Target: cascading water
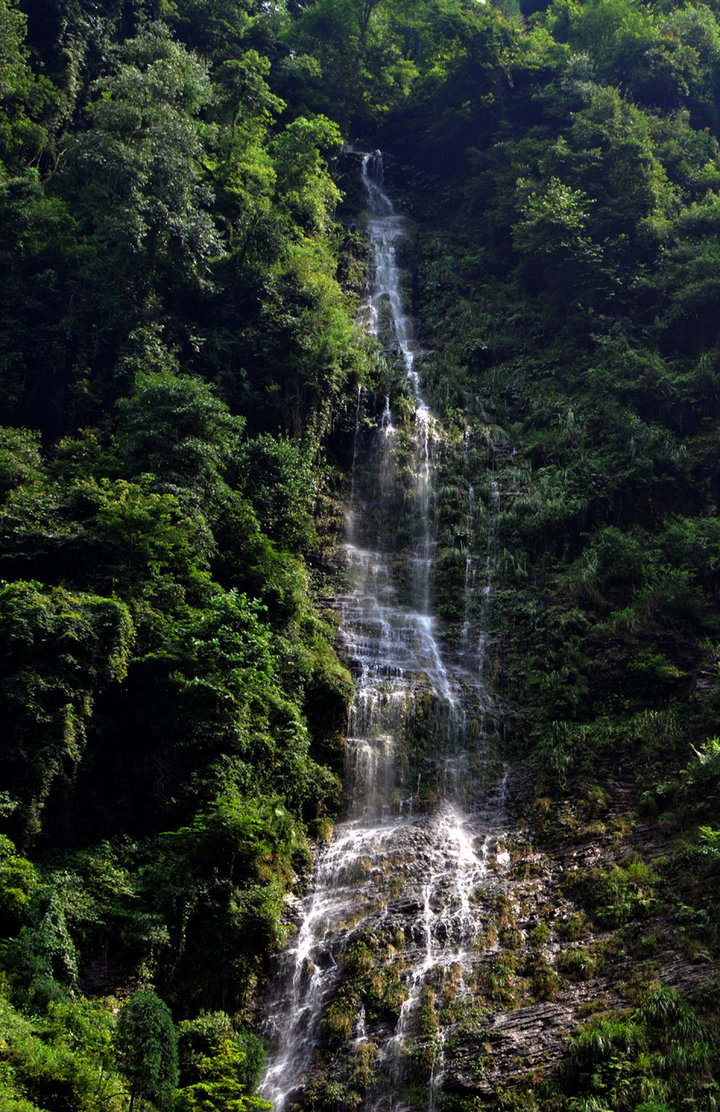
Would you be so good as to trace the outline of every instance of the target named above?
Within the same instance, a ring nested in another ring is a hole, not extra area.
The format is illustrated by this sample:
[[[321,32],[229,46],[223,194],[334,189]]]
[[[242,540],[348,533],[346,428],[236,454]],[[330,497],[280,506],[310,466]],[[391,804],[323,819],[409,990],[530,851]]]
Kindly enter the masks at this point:
[[[298,1108],[349,1107],[375,1112],[434,1109],[446,1075],[450,1033],[472,1003],[484,909],[502,884],[507,861],[501,842],[506,777],[488,785],[489,750],[484,725],[491,703],[483,678],[484,636],[466,598],[460,646],[444,647],[432,609],[436,457],[443,433],[424,402],[415,362],[418,353],[411,320],[404,310],[397,252],[405,225],[384,189],[381,154],[364,156],[362,171],[367,198],[367,227],[376,269],[366,309],[366,327],[402,361],[413,418],[396,428],[389,399],[374,434],[355,450],[345,549],[349,588],[339,599],[341,648],[354,674],[357,691],[348,726],[347,820],[337,826],[332,842],[320,850],[309,891],[302,903],[296,935],[280,959],[266,1011],[266,1031],[272,1048],[261,1092],[280,1111]],[[482,599],[475,611],[485,621],[492,570],[492,529],[477,531],[473,506],[471,530],[486,551],[467,555],[466,589]]]

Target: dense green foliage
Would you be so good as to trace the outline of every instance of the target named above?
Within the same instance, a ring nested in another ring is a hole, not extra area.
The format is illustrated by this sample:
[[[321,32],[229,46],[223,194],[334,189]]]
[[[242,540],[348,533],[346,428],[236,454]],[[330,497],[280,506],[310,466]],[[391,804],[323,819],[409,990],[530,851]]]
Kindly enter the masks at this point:
[[[495,682],[503,697],[509,753],[526,762],[549,792],[625,776],[649,817],[672,824],[680,840],[651,878],[620,865],[579,879],[576,891],[600,927],[621,927],[659,899],[694,954],[717,959],[720,885],[719,776],[720,512],[719,449],[720,7],[713,1],[565,0],[478,4],[473,0],[73,0],[0,0],[0,686],[3,715],[0,870],[3,988],[0,998],[0,1098],[16,1111],[177,1106],[182,1111],[262,1108],[251,1093],[261,1058],[246,1013],[271,951],[281,942],[283,895],[310,866],[307,835],[323,835],[338,806],[350,678],[332,651],[333,624],[321,610],[337,523],[337,473],[347,466],[359,384],[390,389],[399,421],[410,409],[391,366],[376,358],[352,322],[365,260],[362,237],[335,219],[344,189],[347,226],[355,219],[353,172],[338,155],[343,137],[391,148],[386,170],[416,218],[404,250],[413,275],[408,292],[423,332],[425,388],[448,431],[439,473],[436,608],[452,637],[464,617],[457,601],[469,542],[463,500],[471,483],[482,515],[496,515]],[[713,1108],[711,1029],[674,997],[659,995],[577,1037],[557,1091],[538,1089],[525,1106],[590,1108]],[[174,1037],[164,999],[179,1024],[179,1081]],[[136,1032],[153,1023],[158,1044]],[[385,985],[388,1010],[402,1003]]]
[[[335,527],[324,454],[329,430],[344,421],[346,388],[367,373],[368,356],[353,323],[356,288],[336,279],[357,252],[333,218],[340,195],[326,167],[341,138],[332,120],[287,109],[269,75],[287,19],[252,4],[84,4],[53,8],[3,1],[0,123],[1,291],[0,388],[5,426],[0,432],[2,776],[2,964],[7,976],[2,1047],[4,1096],[19,1109],[169,1107],[178,1088],[184,1109],[261,1107],[249,1094],[261,1063],[243,1012],[282,932],[284,892],[309,869],[308,833],[323,834],[337,809],[344,726],[352,685],[331,647],[334,626],[311,601]],[[143,988],[121,1008],[101,1008],[103,1037],[94,1031],[80,988],[95,995],[154,984],[180,1021],[199,1024],[209,1007],[219,1020],[178,1080],[171,1015],[160,997]]]

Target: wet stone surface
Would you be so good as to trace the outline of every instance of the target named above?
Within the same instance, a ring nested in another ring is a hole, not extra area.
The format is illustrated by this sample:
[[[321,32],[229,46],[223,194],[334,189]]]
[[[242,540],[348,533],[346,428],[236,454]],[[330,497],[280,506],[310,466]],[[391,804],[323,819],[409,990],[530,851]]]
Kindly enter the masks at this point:
[[[499,762],[495,743],[500,712],[484,679],[491,646],[486,624],[495,566],[493,517],[502,510],[502,487],[492,475],[484,476],[485,504],[468,487],[464,584],[452,644],[433,608],[432,571],[437,551],[437,460],[444,433],[425,405],[415,364],[419,351],[403,302],[397,249],[404,225],[383,188],[381,158],[377,152],[362,163],[375,272],[364,313],[366,328],[401,359],[405,377],[403,423],[388,398],[372,433],[358,427],[346,533],[347,590],[335,600],[340,618],[340,648],[354,675],[357,692],[348,727],[347,820],[337,826],[332,841],[318,850],[308,893],[287,903],[287,920],[293,927],[262,1006],[270,1052],[262,1092],[279,1112],[421,1112],[457,1108],[497,1107],[499,1088],[523,1081],[536,1066],[549,1071],[567,1052],[568,1038],[582,1020],[626,1003],[635,979],[653,974],[639,953],[631,953],[639,929],[665,939],[656,956],[667,983],[686,988],[713,974],[674,950],[663,924],[648,918],[628,935],[592,924],[574,879],[641,848],[650,860],[666,851],[658,832],[638,825],[629,786],[617,779],[600,817],[590,823],[580,800],[534,800],[531,782]]]
[[[332,842],[320,851],[307,896],[287,909],[297,930],[278,963],[272,991],[265,1002],[266,1034],[273,1048],[262,1090],[278,1111],[317,1104],[318,1086],[349,1085],[367,1108],[404,1107],[409,1075],[418,1068],[431,1099],[441,1075],[439,1054],[424,1047],[417,1064],[412,1039],[442,1041],[440,1016],[430,999],[445,981],[457,998],[471,994],[464,975],[471,972],[493,891],[501,889],[510,859],[500,843],[508,781],[493,755],[483,720],[493,707],[483,676],[485,637],[466,599],[461,643],[450,652],[432,608],[431,577],[436,551],[435,477],[437,448],[443,434],[424,402],[414,361],[418,353],[413,321],[404,310],[398,248],[406,224],[383,189],[381,155],[365,157],[363,175],[375,272],[363,316],[367,330],[400,356],[413,409],[412,425],[399,429],[389,401],[373,436],[358,436],[347,518],[346,558],[348,590],[335,601],[340,613],[340,647],[355,677],[357,691],[348,726],[347,821],[337,827]],[[492,575],[492,534],[483,529],[473,541],[478,552],[467,564],[466,591],[479,597],[475,612],[483,615]]]

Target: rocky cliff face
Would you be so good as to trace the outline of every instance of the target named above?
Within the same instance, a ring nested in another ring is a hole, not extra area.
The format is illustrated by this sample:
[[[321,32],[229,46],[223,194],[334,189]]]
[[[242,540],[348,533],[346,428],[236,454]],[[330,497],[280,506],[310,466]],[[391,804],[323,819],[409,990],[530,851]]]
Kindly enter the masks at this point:
[[[711,988],[719,968],[669,921],[663,872],[672,848],[672,832],[640,820],[629,785],[614,780],[599,800],[596,791],[555,802],[534,797],[531,779],[510,773],[474,817],[474,833],[467,837],[448,811],[380,828],[359,849],[352,867],[335,875],[336,895],[344,885],[351,893],[345,922],[326,932],[312,960],[333,971],[333,984],[320,1010],[315,1050],[287,1103],[290,1108],[463,1109],[510,1107],[524,1094],[550,1087],[566,1074],[570,1039],[593,1023],[633,1012],[647,995],[663,985],[691,998]]]
[[[623,1079],[622,1109],[669,1094],[683,1062],[668,1058],[659,1033],[662,1016],[686,1016],[675,990],[695,996],[713,981],[718,969],[702,943],[702,924],[680,914],[671,889],[676,858],[671,824],[651,821],[640,807],[635,778],[623,779],[607,758],[593,773],[569,777],[568,730],[548,748],[549,758],[524,764],[513,704],[522,670],[522,629],[512,626],[518,612],[537,616],[545,602],[526,585],[512,597],[512,549],[506,547],[528,494],[511,445],[490,423],[454,410],[441,423],[425,405],[419,369],[425,357],[405,308],[404,223],[384,188],[379,152],[363,159],[368,231],[376,266],[363,320],[380,345],[379,378],[388,392],[359,397],[344,553],[347,586],[337,599],[340,645],[357,684],[347,737],[347,818],[319,851],[308,893],[289,908],[291,938],[266,1003],[266,1033],[273,1047],[263,1090],[278,1111],[289,1110],[400,1112],[494,1108],[558,1109]],[[707,1067],[700,1049],[694,1059],[697,1076]],[[702,1048],[706,1030],[698,1020],[696,1044]],[[649,1083],[655,1069],[665,1088]]]

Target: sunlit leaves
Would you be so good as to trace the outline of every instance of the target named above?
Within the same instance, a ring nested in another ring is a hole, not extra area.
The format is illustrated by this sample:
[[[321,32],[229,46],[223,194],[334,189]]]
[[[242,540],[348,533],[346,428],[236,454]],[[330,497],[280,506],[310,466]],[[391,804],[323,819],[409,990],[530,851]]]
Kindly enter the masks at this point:
[[[514,243],[519,250],[549,254],[558,248],[581,248],[589,246],[586,232],[589,209],[588,198],[579,190],[574,190],[555,177],[551,177],[542,190],[533,189],[528,181],[519,178],[517,185],[520,199],[521,219],[514,228]]]
[[[41,465],[39,446],[39,435],[28,430],[4,427],[0,429],[0,494],[4,495],[8,491],[25,483],[39,478]]]
[[[210,94],[205,66],[171,40],[162,26],[155,24],[121,49],[115,73],[98,81],[89,130],[73,138],[61,184],[71,194],[80,178],[84,184],[75,209],[98,242],[115,253],[122,246],[121,264],[126,271],[131,258],[135,255],[142,271],[159,265],[178,268],[185,278],[205,279],[209,259],[219,244],[208,209],[211,197],[198,165],[203,153],[202,130],[196,116]]]
[[[52,88],[47,80],[37,76],[28,64],[28,53],[25,43],[26,18],[13,0],[0,0],[0,180],[22,172],[40,153],[48,137],[42,119],[49,107]]]
[[[38,882],[37,872],[31,862],[17,853],[13,842],[3,834],[0,838],[0,928],[6,938],[16,933],[21,923],[23,914],[28,905],[31,894]]]
[[[286,208],[300,226],[308,231],[326,228],[341,195],[331,178],[321,152],[337,150],[342,139],[337,125],[323,116],[311,120],[301,116],[287,126],[280,134],[274,144],[274,160],[277,177],[276,187],[278,199],[282,207]]]
[[[109,1006],[81,998],[53,1002],[46,1016],[29,1018],[13,1008],[3,994],[0,998],[0,1035],[3,1047],[4,1068],[0,1080],[0,1102],[12,1112],[34,1112],[59,1100],[80,1112],[95,1112],[99,1102],[110,1112],[123,1112],[127,1108],[128,1094],[116,1070],[112,1045],[115,1027],[115,1021]]]
[[[247,1095],[247,1085],[238,1077],[246,1063],[246,1053],[235,1041],[227,1040],[215,1052],[202,1060],[196,1069],[202,1079],[180,1090],[176,1099],[176,1112],[272,1112],[270,1103],[260,1098]]]
[[[0,513],[0,538],[3,550],[0,566],[9,574],[41,576],[45,581],[73,584],[81,589],[87,585],[101,591],[121,590],[124,594],[133,596],[156,577],[170,572],[187,581],[194,567],[205,563],[212,544],[201,516],[191,519],[174,495],[153,491],[153,480],[146,477],[139,483],[101,478],[82,479],[64,489],[47,482],[28,484],[12,491]]]

